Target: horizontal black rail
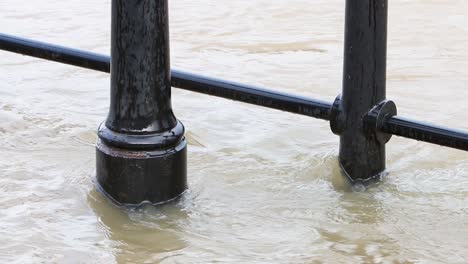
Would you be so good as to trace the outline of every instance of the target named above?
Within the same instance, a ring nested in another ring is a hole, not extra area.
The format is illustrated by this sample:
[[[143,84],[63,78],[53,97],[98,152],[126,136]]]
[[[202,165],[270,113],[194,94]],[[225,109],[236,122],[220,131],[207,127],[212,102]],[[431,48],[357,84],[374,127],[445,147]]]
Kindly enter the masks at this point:
[[[330,115],[331,103],[275,91],[253,86],[236,83],[189,73],[178,70],[171,70],[171,82],[172,86],[182,89],[238,101],[293,113],[317,118],[325,120],[330,120]],[[12,52],[80,67],[103,72],[110,73],[110,57],[104,55],[88,52],[21,38],[4,34],[0,34],[0,50],[4,50]]]
[[[171,70],[172,86],[186,90],[234,100],[256,105],[326,120],[330,120],[332,104],[324,101],[303,97],[243,84],[207,77],[178,70]],[[110,57],[103,55],[30,40],[0,33],[0,49],[12,52],[94,70],[110,73]],[[380,129],[383,132],[403,137],[463,150],[468,151],[468,132],[448,128],[395,116],[388,119]]]
[[[3,50],[39,58],[62,63],[108,73],[110,72],[110,58],[107,56],[89,52],[79,50],[46,43],[13,36],[0,33],[0,49]]]
[[[468,150],[468,133],[464,131],[453,129],[451,129],[435,125],[417,121],[401,117],[395,116],[387,120],[381,129],[381,131],[387,133],[403,137],[435,144],[449,147],[462,150]]]

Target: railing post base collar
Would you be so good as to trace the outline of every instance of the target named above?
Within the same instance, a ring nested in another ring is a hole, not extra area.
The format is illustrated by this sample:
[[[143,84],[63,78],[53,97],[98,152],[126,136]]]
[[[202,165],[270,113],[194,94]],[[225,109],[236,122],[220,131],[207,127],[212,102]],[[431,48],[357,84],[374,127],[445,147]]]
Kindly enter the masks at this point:
[[[97,181],[100,188],[107,195],[116,203],[120,205],[136,205],[144,203],[158,204],[172,200],[181,195],[187,188],[187,181],[186,177],[187,171],[187,143],[184,137],[182,140],[175,145],[163,149],[143,150],[132,150],[124,149],[109,145],[99,138],[96,144],[96,167]]]

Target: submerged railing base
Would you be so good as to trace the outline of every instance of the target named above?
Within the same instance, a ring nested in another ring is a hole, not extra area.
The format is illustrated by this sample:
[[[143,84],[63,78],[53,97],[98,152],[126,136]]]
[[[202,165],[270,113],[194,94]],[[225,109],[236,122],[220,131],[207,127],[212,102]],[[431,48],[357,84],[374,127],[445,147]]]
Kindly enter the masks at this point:
[[[361,191],[367,189],[368,187],[373,185],[381,181],[383,177],[387,176],[388,172],[384,171],[372,176],[365,179],[360,178],[354,179],[348,174],[342,165],[338,160],[338,163],[340,168],[340,172],[343,178],[345,178],[347,182],[351,185],[352,189],[353,190],[357,191]]]
[[[187,189],[186,166],[182,166],[187,163],[187,144],[185,139],[180,142],[177,146],[167,150],[148,150],[132,151],[124,150],[107,145],[98,138],[96,145],[96,170],[97,182],[104,192],[119,204],[128,205],[135,205],[147,201],[153,204],[169,201],[177,197]]]
[[[171,84],[168,17],[168,0],[144,0],[138,1],[112,0],[111,54],[113,59],[111,66],[111,92],[109,113],[106,120],[99,128],[96,146],[96,176],[99,184],[105,192],[120,204],[139,204],[145,200],[153,204],[165,202],[174,199],[187,189],[187,145],[184,135],[184,126],[174,115],[171,103]]]

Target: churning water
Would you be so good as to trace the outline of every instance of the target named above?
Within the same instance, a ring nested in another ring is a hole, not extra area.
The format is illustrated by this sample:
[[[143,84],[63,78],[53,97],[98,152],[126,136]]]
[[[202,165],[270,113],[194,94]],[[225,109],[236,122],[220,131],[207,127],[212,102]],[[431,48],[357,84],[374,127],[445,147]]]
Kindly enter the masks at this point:
[[[178,203],[159,207],[146,207],[135,210],[124,210],[114,207],[94,187],[96,128],[106,118],[109,102],[109,75],[4,52],[0,54],[0,262],[35,263],[202,263],[215,262],[238,263],[407,263],[466,262],[468,258],[468,153],[394,137],[388,145],[388,177],[365,192],[350,192],[337,167],[338,138],[330,132],[328,123],[309,118],[174,89],[173,102],[176,115],[187,126],[189,143],[189,190]],[[171,0],[170,5],[172,67],[213,76],[269,87],[288,92],[332,101],[341,90],[344,0],[236,0]],[[468,2],[463,0],[391,0],[389,13],[388,98],[396,101],[401,115],[468,130],[468,80]],[[110,1],[78,0],[0,0],[0,32],[106,54],[110,51]]]

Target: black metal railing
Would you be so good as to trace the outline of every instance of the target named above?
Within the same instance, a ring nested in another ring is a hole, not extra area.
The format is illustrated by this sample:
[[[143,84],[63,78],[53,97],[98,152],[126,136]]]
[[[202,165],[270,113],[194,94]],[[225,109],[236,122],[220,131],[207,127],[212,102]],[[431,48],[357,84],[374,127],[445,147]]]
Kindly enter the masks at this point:
[[[377,178],[385,168],[385,145],[392,135],[399,136],[458,149],[468,151],[468,132],[438,126],[398,116],[395,104],[385,99],[386,46],[387,14],[387,0],[370,0],[356,1],[348,0],[346,6],[345,58],[343,89],[343,96],[338,96],[335,102],[327,102],[249,85],[208,77],[173,69],[169,71],[171,85],[177,88],[261,106],[329,121],[333,132],[341,136],[340,157],[340,166],[352,182],[365,182]],[[0,34],[0,49],[25,55],[72,65],[102,72],[111,72],[111,61],[109,56],[68,48],[8,35]],[[98,142],[98,153],[101,144],[109,144],[111,148],[103,150],[107,155],[113,155],[120,150],[113,150],[111,146],[137,151],[141,149],[141,142],[148,142],[150,137],[137,131],[124,132],[110,129],[111,125],[107,124],[99,130],[102,143]],[[158,202],[175,197],[178,193],[155,198],[151,195],[128,199],[119,196],[110,191],[113,187],[100,182],[107,193],[119,203],[136,203],[146,200]],[[139,9],[138,4],[127,3],[126,10],[113,10],[113,19],[120,19],[121,16],[138,17],[140,12],[148,12]],[[138,32],[140,24],[149,23],[163,32],[167,29],[167,25],[162,25],[157,21],[133,21],[131,30]],[[156,34],[155,39],[161,42],[162,47],[155,56],[168,56],[168,40]],[[98,170],[98,178],[101,173],[111,178],[115,170],[111,170],[106,162],[107,157],[101,157],[106,165],[99,165],[100,156],[98,155],[98,167],[107,167],[104,172]],[[111,73],[120,78],[136,73],[125,69]],[[167,15],[167,2],[165,6],[154,6],[157,14],[161,16]],[[113,24],[112,34],[122,38],[118,33],[123,29]],[[157,87],[164,87],[164,84],[155,84],[155,93],[165,93]],[[123,61],[119,56],[124,56],[113,49],[112,55]],[[149,3],[166,2],[155,0],[144,0]],[[131,185],[130,178],[121,184]],[[137,90],[133,94],[137,97],[142,93]],[[115,88],[113,83],[111,89],[129,89],[127,88]],[[160,131],[153,136],[164,134]],[[117,144],[117,140],[122,140],[121,144]],[[169,178],[174,172],[168,172]],[[117,45],[113,38],[112,45]],[[128,187],[118,187],[123,190]],[[131,48],[125,52],[132,52]],[[119,167],[120,171],[126,169]]]
[[[332,107],[332,103],[296,95],[293,95],[270,89],[214,78],[173,69],[171,73],[171,86],[181,89],[237,101],[311,117],[329,121]],[[0,33],[0,50],[3,50],[84,68],[109,73],[110,71],[110,57],[105,55],[54,45]],[[387,119],[383,125],[379,128],[381,132],[416,140],[448,147],[468,151],[468,132],[449,128],[398,116],[394,116]]]

